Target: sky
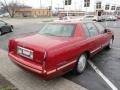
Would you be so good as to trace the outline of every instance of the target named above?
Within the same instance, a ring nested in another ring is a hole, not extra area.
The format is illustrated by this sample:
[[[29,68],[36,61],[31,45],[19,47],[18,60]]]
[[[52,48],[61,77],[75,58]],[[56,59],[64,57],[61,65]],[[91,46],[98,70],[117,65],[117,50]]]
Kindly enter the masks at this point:
[[[62,8],[63,5],[62,0],[24,0],[25,1],[21,0],[22,1],[26,4],[31,6],[35,8],[39,8],[40,6],[40,1],[41,1],[41,5],[42,7],[51,6],[52,3],[53,7],[56,7],[61,6]]]
[[[32,6],[34,8],[39,8],[40,6],[40,1],[41,1],[41,6],[44,7],[51,6],[51,2],[53,6],[53,8],[59,7],[63,7],[63,4],[64,0],[18,0],[17,1],[20,2],[22,5],[24,2],[25,5]],[[102,1],[110,3],[111,2],[112,3],[113,2],[115,4],[119,3],[120,5],[120,0],[95,0],[98,1]],[[74,0],[74,2],[80,2],[80,0]],[[13,0],[5,0],[8,2],[12,1]],[[17,0],[15,0],[13,1],[16,1]],[[2,1],[3,1],[4,0],[2,0]]]
[[[51,6],[51,4],[52,4],[54,8],[60,6],[58,7],[63,7],[63,2],[64,0],[16,0],[19,2],[22,4],[24,3],[25,5],[32,6],[34,8],[39,8],[40,6],[40,1],[41,1],[41,5],[42,7]],[[13,1],[11,0],[6,0],[8,2]],[[4,0],[0,0],[3,1],[4,1]],[[15,1],[17,1],[15,0],[13,0]]]

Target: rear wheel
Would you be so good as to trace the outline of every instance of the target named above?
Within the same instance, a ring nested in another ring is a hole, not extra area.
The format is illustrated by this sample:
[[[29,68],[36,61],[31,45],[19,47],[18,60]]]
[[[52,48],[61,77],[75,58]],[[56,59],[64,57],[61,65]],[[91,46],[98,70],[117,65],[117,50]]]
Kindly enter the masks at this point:
[[[87,55],[85,54],[81,54],[79,58],[76,66],[74,70],[76,74],[82,74],[80,73],[84,72],[85,69],[87,64]]]

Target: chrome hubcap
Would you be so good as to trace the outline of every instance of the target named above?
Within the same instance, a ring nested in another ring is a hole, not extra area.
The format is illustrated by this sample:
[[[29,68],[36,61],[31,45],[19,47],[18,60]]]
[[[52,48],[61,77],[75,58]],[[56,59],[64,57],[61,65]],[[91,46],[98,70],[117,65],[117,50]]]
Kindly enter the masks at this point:
[[[110,46],[109,44],[110,48],[112,48],[113,42],[112,38],[110,41]]]
[[[86,59],[85,55],[81,55],[81,57],[79,59],[77,68],[78,72],[82,72],[85,68],[86,64]]]
[[[13,31],[13,28],[11,28],[11,31]]]

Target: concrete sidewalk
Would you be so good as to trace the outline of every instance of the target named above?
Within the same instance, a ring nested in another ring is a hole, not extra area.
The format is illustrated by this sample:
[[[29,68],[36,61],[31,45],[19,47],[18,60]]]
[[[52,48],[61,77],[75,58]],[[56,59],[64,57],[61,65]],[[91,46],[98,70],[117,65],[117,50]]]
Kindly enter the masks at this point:
[[[88,90],[84,88],[83,87],[68,80],[61,77],[48,81],[46,81],[37,76],[34,75],[24,71],[20,69],[16,66],[8,59],[7,52],[5,51],[0,50],[0,74],[1,74],[8,80],[12,83],[20,90]]]

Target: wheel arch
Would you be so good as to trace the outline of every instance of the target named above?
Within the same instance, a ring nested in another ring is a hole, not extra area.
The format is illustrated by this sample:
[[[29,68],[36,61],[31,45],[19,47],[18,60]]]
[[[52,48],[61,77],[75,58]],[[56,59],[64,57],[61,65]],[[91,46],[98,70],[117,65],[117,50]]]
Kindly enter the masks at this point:
[[[14,28],[13,25],[9,26],[13,29]]]
[[[112,39],[114,40],[114,35],[112,35]]]
[[[87,57],[88,60],[90,57],[91,56],[89,51],[84,51],[83,54],[85,54]]]

